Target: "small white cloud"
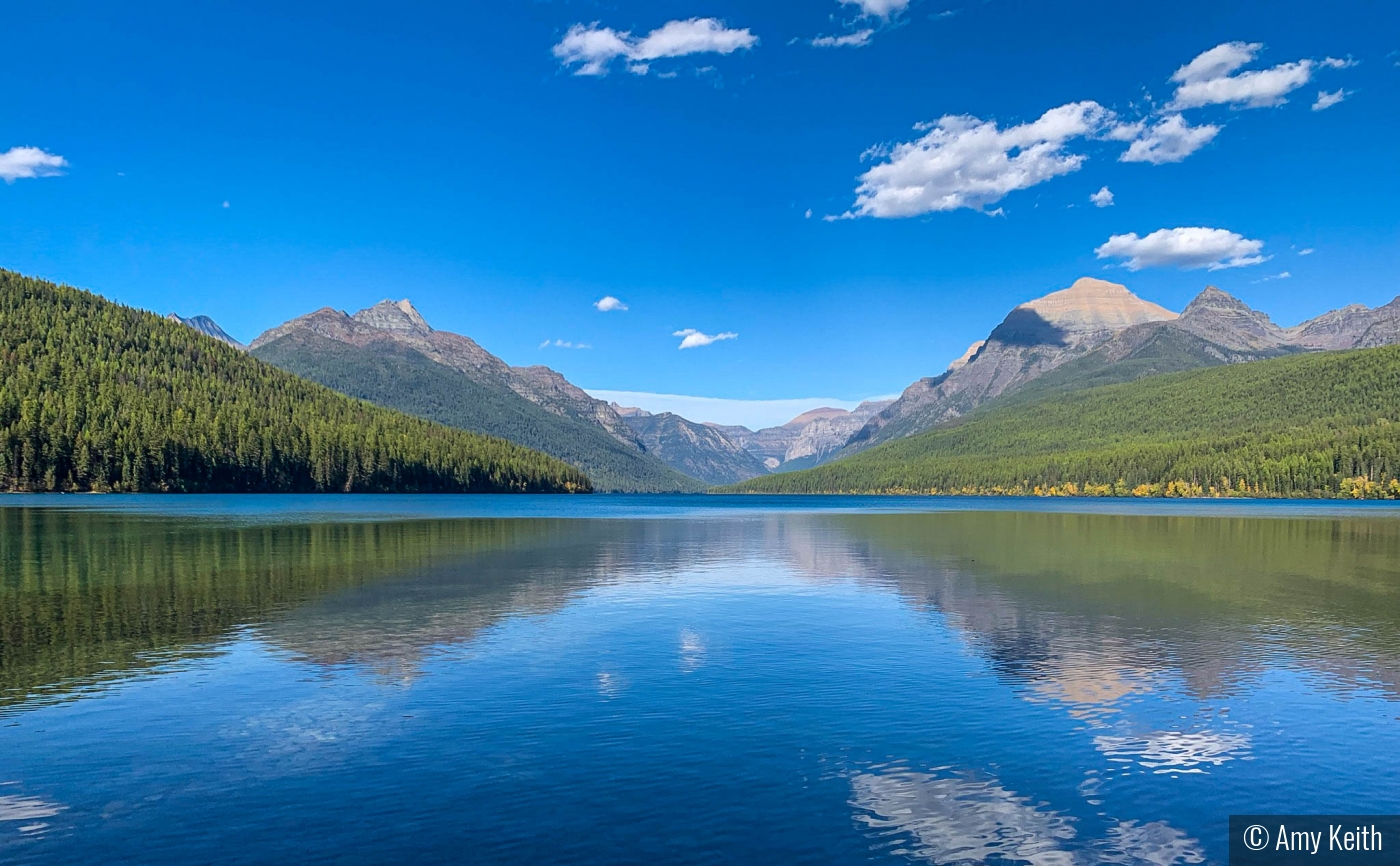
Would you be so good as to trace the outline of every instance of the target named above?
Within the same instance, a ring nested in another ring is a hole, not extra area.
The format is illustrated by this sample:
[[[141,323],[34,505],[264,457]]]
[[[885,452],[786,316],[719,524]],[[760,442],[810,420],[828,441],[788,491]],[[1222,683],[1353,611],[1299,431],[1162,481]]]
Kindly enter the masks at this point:
[[[813,216],[813,211],[809,208],[805,210],[804,218],[809,219]]]
[[[1288,279],[1291,278],[1291,273],[1287,271],[1282,271],[1280,273],[1264,277],[1260,279],[1251,282],[1255,284],[1263,283],[1271,281]]]
[[[225,200],[226,201],[223,201],[221,206],[223,209],[227,209],[231,207],[229,201]]]
[[[1114,205],[1114,196],[1107,186],[1103,186],[1100,190],[1089,197],[1090,201],[1098,208],[1104,208]]]
[[[1266,69],[1237,72],[1240,68],[1253,61],[1263,47],[1262,43],[1229,42],[1215,47],[1199,55],[1170,77],[1178,86],[1168,109],[1176,110],[1226,104],[1241,108],[1260,108],[1284,104],[1287,94],[1307,84],[1319,68],[1347,68],[1355,63],[1348,59],[1326,58],[1321,61],[1306,59],[1284,63]]]
[[[1297,251],[1298,256],[1305,256],[1313,254],[1316,250],[1313,248],[1305,248]]]
[[[1315,112],[1324,110],[1344,101],[1348,97],[1352,95],[1353,91],[1347,91],[1343,89],[1339,89],[1333,92],[1319,91],[1317,98],[1310,109]]]
[[[1199,227],[1180,227],[1169,229],[1160,229],[1140,238],[1136,233],[1115,235],[1095,250],[1097,258],[1123,258],[1126,269],[1134,271],[1147,267],[1173,266],[1183,269],[1207,268],[1211,270],[1257,265],[1270,259],[1260,254],[1264,242],[1245,238],[1240,234],[1222,229]]]
[[[1180,114],[1171,114],[1152,125],[1140,124],[1119,125],[1109,137],[1118,137],[1130,132],[1134,133],[1131,138],[1118,140],[1130,140],[1129,148],[1118,158],[1123,162],[1146,162],[1155,165],[1180,162],[1213,140],[1220,130],[1218,126],[1204,124],[1192,127]]]
[[[552,51],[565,67],[573,67],[574,74],[580,76],[605,76],[615,59],[625,59],[629,72],[645,76],[651,69],[650,61],[707,53],[728,54],[755,46],[759,40],[747,29],[732,29],[716,18],[694,18],[686,20],[673,20],[641,37],[600,26],[599,22],[573,25]]]
[[[810,44],[814,47],[824,48],[839,47],[863,47],[870,44],[874,33],[874,29],[864,29],[849,34],[838,36],[820,36],[810,40]]]
[[[578,343],[557,339],[552,340],[546,340],[541,343],[539,347],[541,349],[553,347],[555,348],[578,349],[591,349],[592,345],[585,343]]]
[[[845,216],[907,217],[966,208],[984,210],[1010,193],[1077,170],[1087,157],[1065,150],[1071,140],[1101,131],[1114,118],[1111,112],[1092,100],[1064,105],[1048,111],[1032,122],[1001,128],[994,122],[970,116],[942,116],[921,138],[880,151],[866,150],[884,159],[860,176],[855,207]]]
[[[678,349],[686,349],[707,346],[719,341],[736,339],[738,334],[734,332],[723,332],[713,335],[706,334],[694,329],[683,329],[673,333],[673,336],[683,337]]]
[[[0,179],[11,185],[15,180],[56,176],[63,175],[63,170],[70,165],[64,157],[46,152],[39,147],[13,147],[0,155]]]
[[[593,306],[598,310],[603,312],[616,311],[627,311],[630,307],[619,299],[613,296],[607,296],[595,302]]]
[[[854,5],[859,7],[863,16],[888,19],[901,13],[910,5],[911,0],[841,0],[843,5]]]

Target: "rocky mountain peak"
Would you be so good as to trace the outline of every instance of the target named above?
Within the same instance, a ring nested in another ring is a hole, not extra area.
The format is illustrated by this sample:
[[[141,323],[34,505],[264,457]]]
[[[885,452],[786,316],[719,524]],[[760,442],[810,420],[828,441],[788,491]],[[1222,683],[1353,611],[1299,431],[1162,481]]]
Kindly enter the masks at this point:
[[[1208,285],[1205,289],[1198,294],[1186,307],[1182,315],[1188,317],[1226,313],[1251,313],[1255,312],[1243,302],[1217,287]]]
[[[1267,314],[1254,310],[1235,297],[1214,286],[1207,286],[1185,309],[1179,321],[1182,328],[1227,349],[1256,351],[1281,348],[1290,345],[1289,335],[1272,322]]]
[[[986,343],[986,339],[976,341],[969,346],[961,356],[950,363],[946,369],[950,372],[959,369],[965,366],[982,348]]]
[[[1065,331],[1119,330],[1148,322],[1177,319],[1177,314],[1158,305],[1141,299],[1122,285],[1091,277],[1080,277],[1068,288],[1054,292],[1021,305],[1016,309],[1032,311],[1047,322]]]
[[[433,330],[407,298],[396,302],[386,299],[371,307],[357,312],[352,318],[362,324],[382,330],[401,331],[424,335],[431,334]]]

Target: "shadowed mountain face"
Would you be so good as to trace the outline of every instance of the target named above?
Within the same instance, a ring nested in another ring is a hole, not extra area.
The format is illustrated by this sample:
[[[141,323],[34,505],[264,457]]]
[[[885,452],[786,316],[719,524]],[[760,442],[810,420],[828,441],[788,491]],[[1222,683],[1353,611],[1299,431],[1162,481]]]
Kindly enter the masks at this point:
[[[545,366],[511,367],[465,336],[432,329],[408,301],[385,301],[352,316],[326,307],[259,335],[250,348],[255,357],[349,395],[453,426],[507,439],[558,457],[586,472],[599,490],[647,492],[695,491],[703,488],[703,483],[680,473],[645,452],[637,436],[607,403],[594,399]]]
[[[768,470],[756,457],[727,438],[719,429],[691,421],[672,413],[653,414],[635,409],[622,417],[639,438],[644,449],[678,471],[712,485],[729,484],[766,474]]]
[[[941,376],[923,379],[907,387],[901,398],[854,433],[838,457],[851,454],[870,446],[919,433],[964,415],[992,401],[1021,400],[1057,392],[1132,380],[1162,373],[1259,360],[1299,351],[1374,347],[1400,342],[1400,299],[1374,311],[1356,304],[1287,329],[1279,328],[1266,315],[1210,285],[1179,315],[1133,296],[1124,286],[1082,277],[1072,287],[1017,307],[979,347],[975,344]]]

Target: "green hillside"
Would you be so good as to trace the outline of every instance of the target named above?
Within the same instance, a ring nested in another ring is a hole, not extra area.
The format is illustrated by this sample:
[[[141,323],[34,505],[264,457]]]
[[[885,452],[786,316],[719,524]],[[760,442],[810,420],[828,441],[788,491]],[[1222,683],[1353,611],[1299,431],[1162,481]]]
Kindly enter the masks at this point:
[[[590,481],[574,467],[512,443],[457,430],[356,401],[272,367],[181,324],[104,300],[93,294],[0,270],[0,489],[36,491],[317,492],[553,492],[590,490]]]
[[[507,389],[492,389],[409,348],[385,342],[362,348],[308,333],[292,333],[256,349],[253,355],[285,370],[348,395],[454,427],[507,439],[547,453],[585,471],[597,489],[632,492],[700,491],[707,486],[672,469],[658,460],[620,442],[599,426],[553,414]]]
[[[729,489],[748,492],[901,492],[942,494],[1069,495],[1203,495],[1400,497],[1400,346],[1353,351],[1310,354],[1155,376],[1124,383],[1052,394],[1032,402],[1013,401],[988,407],[957,424],[884,445],[811,470],[754,479]]]

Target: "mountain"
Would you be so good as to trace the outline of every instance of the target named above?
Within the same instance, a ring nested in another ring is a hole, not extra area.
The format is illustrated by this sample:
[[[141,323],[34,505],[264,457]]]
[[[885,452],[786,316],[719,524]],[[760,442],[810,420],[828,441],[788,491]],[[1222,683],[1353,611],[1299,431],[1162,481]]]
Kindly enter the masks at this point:
[[[1291,354],[1250,363],[1225,365],[1054,394],[1030,401],[999,403],[951,425],[892,442],[814,469],[753,479],[734,488],[746,492],[903,492],[1017,495],[1223,495],[1400,498],[1400,346],[1345,351]]]
[[[617,407],[624,420],[640,439],[645,450],[678,471],[712,485],[729,484],[766,474],[768,470],[757,458],[730,440],[716,428],[691,421],[672,413],[654,414],[640,410]]]
[[[246,346],[229,335],[210,317],[203,315],[199,315],[188,318],[182,317],[175,313],[171,313],[166,317],[172,321],[180,323],[208,336],[212,337],[240,350],[246,350]]]
[[[779,468],[782,472],[816,465],[839,453],[849,439],[873,417],[891,404],[891,400],[861,402],[853,411],[838,410],[818,410],[827,413],[813,417],[800,428],[799,434],[788,447]],[[791,423],[799,422],[804,416],[800,416]]]
[[[599,490],[650,492],[697,491],[705,485],[672,469],[656,457],[645,453],[638,437],[608,404],[592,398],[546,367],[512,368],[465,336],[433,329],[407,300],[382,302],[352,315],[325,307],[261,334],[250,346],[253,356],[351,396],[456,427],[507,439],[552,455],[586,472]]]
[[[0,489],[44,491],[304,492],[587,492],[591,484],[580,471],[554,458],[503,440],[457,430],[351,399],[277,369],[183,324],[104,300],[87,292],[0,270]]]
[[[871,446],[932,429],[995,401],[1027,401],[1044,395],[1190,369],[1254,361],[1302,351],[1370,347],[1400,343],[1400,299],[1374,310],[1358,305],[1329,313],[1289,329],[1279,328],[1269,317],[1213,286],[1206,287],[1179,316],[1133,296],[1124,286],[1084,277],[1069,288],[1016,307],[979,348],[955,362],[943,375],[914,382],[897,401],[853,435],[841,453],[846,456]]]
[[[1086,277],[1067,288],[1017,306],[988,336],[982,346],[950,366],[944,374],[913,383],[894,403],[870,419],[848,442],[846,453],[924,430],[965,413],[990,400],[1102,345],[1119,331],[1135,325],[1175,319],[1177,314],[1137,297],[1121,285]]]

